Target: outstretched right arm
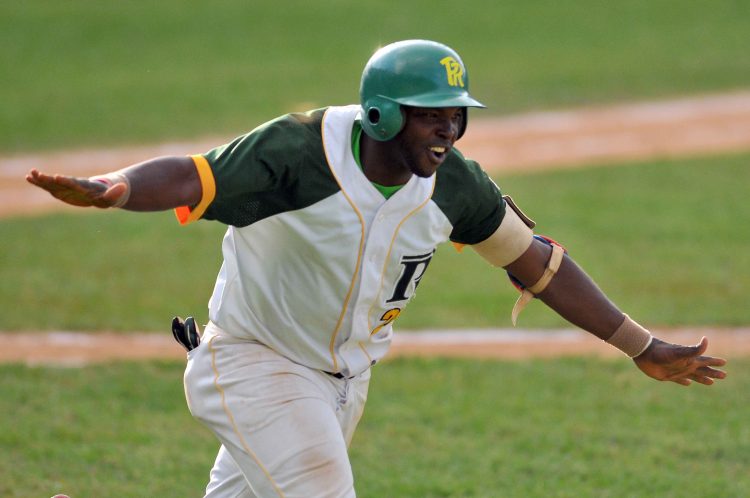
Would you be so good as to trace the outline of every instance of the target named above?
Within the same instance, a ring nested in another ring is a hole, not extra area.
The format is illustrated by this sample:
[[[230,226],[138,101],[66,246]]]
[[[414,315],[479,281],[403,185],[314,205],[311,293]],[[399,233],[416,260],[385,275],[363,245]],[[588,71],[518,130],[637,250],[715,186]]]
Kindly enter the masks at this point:
[[[101,208],[119,207],[134,211],[161,211],[183,206],[193,206],[200,201],[202,193],[201,181],[193,159],[187,156],[166,156],[152,159],[128,167],[106,175],[85,178],[60,175],[51,175],[32,169],[26,177],[27,181],[47,191],[56,198],[75,206],[93,206]]]

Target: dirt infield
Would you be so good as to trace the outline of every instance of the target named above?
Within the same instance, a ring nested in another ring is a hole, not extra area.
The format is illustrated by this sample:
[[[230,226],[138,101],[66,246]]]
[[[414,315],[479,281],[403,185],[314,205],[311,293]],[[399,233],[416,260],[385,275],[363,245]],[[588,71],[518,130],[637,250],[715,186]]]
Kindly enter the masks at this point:
[[[473,112],[468,132],[458,145],[465,155],[476,160],[488,171],[533,171],[541,169],[580,167],[649,158],[683,157],[698,154],[750,150],[750,91],[655,102],[543,112],[482,119],[480,111]],[[81,176],[103,173],[159,155],[200,153],[225,142],[232,137],[208,137],[197,141],[99,150],[74,150],[0,158],[0,215],[36,213],[53,210],[75,210],[56,201],[43,191],[33,188],[25,182],[24,176],[33,167],[49,173],[62,173]]]
[[[395,335],[387,360],[403,356],[471,358],[520,360],[530,358],[543,358],[587,355],[607,358],[624,356],[617,350],[585,332],[577,330],[565,330],[545,331],[496,329],[498,330],[412,331],[398,331]],[[81,366],[86,364],[153,359],[185,360],[185,351],[174,340],[169,332],[162,334],[137,334],[53,332],[41,333],[2,333],[4,346],[0,351],[0,363],[7,362],[52,366]],[[709,351],[711,355],[728,358],[750,355],[750,328],[728,329],[706,328],[691,328],[678,330],[654,330],[655,334],[664,340],[685,345],[698,343],[703,335],[709,337]]]
[[[534,171],[542,169],[581,167],[652,158],[675,158],[695,155],[750,150],[750,91],[655,102],[535,113],[482,120],[474,113],[466,136],[459,147],[467,156],[477,160],[489,171]],[[76,210],[54,200],[46,193],[27,184],[24,179],[25,172],[35,167],[47,172],[87,176],[112,170],[155,156],[172,154],[183,155],[205,151],[231,137],[212,137],[192,142],[98,150],[75,150],[0,158],[0,216],[35,214],[56,210]],[[447,331],[396,335],[390,357],[402,355],[434,355],[515,358],[577,354],[615,355],[619,353],[588,334],[576,331],[541,332],[497,330],[493,331]],[[135,335],[56,333],[19,333],[3,332],[4,348],[0,349],[0,362],[10,362],[73,364],[124,359],[184,357],[184,353],[169,335]],[[695,343],[704,335],[709,337],[711,354],[722,356],[750,355],[750,328],[726,329],[707,328],[657,331],[664,340],[685,344]]]

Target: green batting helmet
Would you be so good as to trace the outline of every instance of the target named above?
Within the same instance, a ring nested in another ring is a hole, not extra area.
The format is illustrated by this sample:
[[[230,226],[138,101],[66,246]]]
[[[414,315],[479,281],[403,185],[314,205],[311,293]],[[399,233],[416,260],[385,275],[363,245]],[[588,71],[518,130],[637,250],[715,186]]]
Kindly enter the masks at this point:
[[[363,111],[362,126],[367,135],[379,141],[390,140],[400,132],[405,124],[401,106],[428,107],[463,107],[464,119],[457,138],[462,136],[466,127],[467,107],[486,107],[468,94],[469,83],[468,74],[458,54],[446,45],[426,40],[407,40],[390,44],[377,50],[369,60],[363,72],[360,87],[360,98]]]

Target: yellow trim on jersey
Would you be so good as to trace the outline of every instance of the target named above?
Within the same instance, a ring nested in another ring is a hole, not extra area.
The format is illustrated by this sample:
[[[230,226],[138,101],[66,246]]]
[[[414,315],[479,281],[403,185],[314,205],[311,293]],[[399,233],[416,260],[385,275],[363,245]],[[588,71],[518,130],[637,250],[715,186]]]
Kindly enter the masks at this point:
[[[389,246],[389,248],[384,261],[384,265],[381,272],[378,295],[379,296],[383,289],[383,284],[391,253],[398,234],[402,226],[411,216],[424,208],[432,198],[436,183],[436,175],[433,174],[432,181],[432,189],[429,195],[425,201],[410,212],[400,221],[395,230]],[[367,321],[368,319],[368,330],[373,330],[371,319],[372,311],[380,300],[376,299],[368,312]]]
[[[192,208],[188,206],[182,206],[175,208],[175,214],[180,224],[185,225],[198,220],[202,217],[208,207],[215,198],[216,190],[215,180],[210,166],[207,160],[202,155],[193,155],[191,157],[196,167],[202,187],[202,197],[198,204]]]
[[[219,374],[216,362],[216,351],[213,345],[214,340],[219,336],[212,336],[208,343],[208,347],[211,354],[211,366],[214,373],[214,386],[220,395],[223,409],[228,418],[234,432],[244,449],[255,462],[268,479],[279,496],[283,498],[284,494],[272,477],[269,472],[256,455],[249,447],[243,435],[237,425],[234,417],[227,404],[225,391],[219,384]]]
[[[369,353],[368,353],[364,344],[361,341],[357,343],[359,347],[367,358],[369,363],[372,365],[373,364],[373,360]]]
[[[336,173],[335,168],[331,161],[326,147],[325,132],[326,116],[328,111],[327,109],[321,122],[321,136],[323,148],[327,163],[331,172],[339,186],[341,192],[356,214],[360,222],[361,232],[361,236],[356,263],[349,288],[344,301],[343,306],[330,340],[329,349],[332,358],[333,366],[333,372],[338,372],[339,368],[335,352],[335,341],[347,310],[355,285],[362,259],[365,240],[365,222],[363,216],[349,195],[345,191],[343,183]]]

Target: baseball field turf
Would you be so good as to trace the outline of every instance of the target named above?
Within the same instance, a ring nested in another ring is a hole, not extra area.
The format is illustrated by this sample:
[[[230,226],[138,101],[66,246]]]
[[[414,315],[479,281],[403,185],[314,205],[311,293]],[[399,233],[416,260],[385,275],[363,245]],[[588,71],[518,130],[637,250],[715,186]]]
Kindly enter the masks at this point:
[[[750,242],[750,233],[737,227],[737,220],[750,219],[750,206],[744,201],[750,180],[748,154],[675,161],[666,161],[502,177],[496,182],[540,222],[536,232],[556,237],[622,308],[651,326],[704,325],[738,326],[750,323],[746,302],[750,257],[744,249]],[[0,231],[5,234],[4,256],[0,261],[0,302],[14,303],[0,315],[0,330],[71,330],[166,331],[171,315],[194,315],[204,323],[207,319],[207,300],[221,262],[220,243],[224,229],[220,224],[204,221],[180,228],[172,213],[143,214],[90,212],[79,214],[56,214],[39,217],[0,219]],[[417,296],[396,324],[403,328],[510,327],[510,310],[517,294],[501,270],[488,271],[488,267],[471,249],[460,254],[448,245],[441,247],[419,287]],[[560,318],[536,302],[521,316],[521,327],[564,326]]]
[[[490,106],[487,115],[585,104],[659,98],[748,87],[750,68],[747,52],[750,6],[746,1],[645,1],[428,2],[260,1],[223,0],[191,5],[174,0],[124,3],[43,0],[0,4],[0,151],[4,153],[149,142],[208,135],[232,136],[284,111],[354,101],[363,62],[375,46],[398,38],[432,37],[457,47],[471,71],[472,91]],[[727,368],[730,377],[711,388],[659,384],[644,377],[625,358],[607,361],[581,358],[542,361],[394,360],[375,369],[368,406],[350,452],[361,497],[738,497],[750,494],[750,431],[747,425],[750,360],[734,359]],[[648,325],[747,325],[750,269],[747,190],[750,180],[748,153],[524,175],[504,175],[496,180],[540,223],[538,231],[558,238],[622,307]],[[200,497],[218,444],[187,412],[181,384],[183,363],[146,361],[68,369],[0,364],[0,497],[46,497],[63,491],[73,497]],[[206,301],[219,266],[221,226],[207,222],[180,229],[170,214],[88,213],[0,219],[0,330],[165,331],[172,314],[194,314],[205,321]],[[415,300],[396,324],[404,328],[507,326],[515,293],[500,272],[492,272],[472,253],[458,255],[446,246],[432,263]],[[522,327],[556,327],[563,323],[536,302],[521,316]]]
[[[730,370],[734,375],[712,388],[659,384],[643,376],[623,358],[620,362],[589,359],[511,362],[479,362],[464,360],[396,360],[375,369],[367,410],[353,441],[351,455],[360,497],[515,497],[613,497],[743,497],[750,488],[750,434],[747,423],[747,401],[749,360],[734,361]],[[1,366],[0,411],[4,414],[0,436],[0,496],[7,498],[47,497],[57,492],[67,492],[72,498],[116,496],[124,498],[201,496],[217,447],[212,435],[189,416],[180,387],[183,364],[151,362],[67,369]]]
[[[4,98],[0,111],[0,152],[148,142],[205,135],[232,136],[282,112],[356,101],[363,64],[377,46],[397,39],[424,38],[441,40],[461,53],[470,71],[472,92],[489,107],[487,114],[533,109],[679,95],[742,88],[750,81],[750,60],[747,56],[747,34],[750,30],[750,6],[745,0],[644,0],[559,2],[554,0],[518,1],[474,0],[467,2],[425,0],[401,1],[290,0],[282,4],[272,1],[219,0],[186,4],[180,0],[113,2],[38,0],[0,3],[0,79]]]

